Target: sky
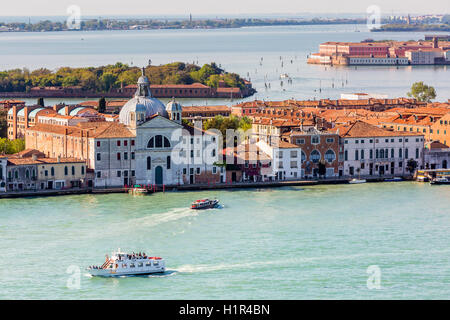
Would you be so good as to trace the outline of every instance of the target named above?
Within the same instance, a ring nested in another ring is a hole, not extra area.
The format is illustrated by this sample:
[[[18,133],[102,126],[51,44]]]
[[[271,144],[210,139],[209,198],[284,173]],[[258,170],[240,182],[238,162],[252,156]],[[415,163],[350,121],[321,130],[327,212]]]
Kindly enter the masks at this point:
[[[20,0],[14,1],[0,0],[0,16],[67,16],[67,8],[72,5],[80,7],[82,15],[91,16],[122,15],[146,15],[150,16],[167,15],[189,15],[189,13],[200,15],[243,14],[263,14],[340,13],[357,13],[366,14],[366,9],[372,5],[379,5],[382,15],[387,15],[404,13],[419,14],[434,14],[445,13],[450,14],[450,0],[340,0],[321,0],[317,1],[305,0],[183,0],[68,0]]]

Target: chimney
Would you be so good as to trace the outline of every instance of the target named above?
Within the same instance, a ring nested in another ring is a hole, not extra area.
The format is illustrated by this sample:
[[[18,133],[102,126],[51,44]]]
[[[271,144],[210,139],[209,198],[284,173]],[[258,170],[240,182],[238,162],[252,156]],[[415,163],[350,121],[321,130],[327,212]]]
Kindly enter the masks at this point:
[[[203,126],[202,127],[202,123],[203,125],[201,117],[197,116],[193,119],[194,128],[201,130],[202,130]]]
[[[433,37],[433,48],[439,48],[438,41],[438,37]]]
[[[61,157],[62,156],[58,155],[57,160],[58,163],[62,162],[61,161]]]
[[[32,160],[35,161],[37,160],[37,154],[32,154]]]

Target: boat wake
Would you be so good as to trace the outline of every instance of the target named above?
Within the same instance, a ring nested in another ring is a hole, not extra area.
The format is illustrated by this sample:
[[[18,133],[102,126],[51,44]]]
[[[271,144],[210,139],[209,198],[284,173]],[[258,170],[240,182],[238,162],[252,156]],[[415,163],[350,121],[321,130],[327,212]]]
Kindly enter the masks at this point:
[[[164,223],[171,222],[185,218],[190,217],[196,217],[199,213],[194,210],[189,209],[185,208],[175,208],[163,213],[155,214],[150,214],[143,217],[130,220],[131,225],[135,226],[136,225],[147,227],[151,227],[159,225]]]
[[[373,258],[377,257],[381,258],[385,257],[406,255],[435,254],[439,254],[450,251],[450,250],[422,251],[418,250],[408,250],[408,251],[376,253],[361,253],[345,255],[327,255],[315,257],[299,257],[284,259],[278,259],[271,261],[263,260],[265,261],[257,261],[242,263],[236,263],[232,264],[228,263],[224,263],[209,265],[205,264],[193,265],[182,265],[175,270],[180,273],[196,273],[224,271],[237,269],[246,270],[262,267],[270,266],[271,268],[275,266],[288,267],[328,260],[333,261],[345,261],[355,259]]]

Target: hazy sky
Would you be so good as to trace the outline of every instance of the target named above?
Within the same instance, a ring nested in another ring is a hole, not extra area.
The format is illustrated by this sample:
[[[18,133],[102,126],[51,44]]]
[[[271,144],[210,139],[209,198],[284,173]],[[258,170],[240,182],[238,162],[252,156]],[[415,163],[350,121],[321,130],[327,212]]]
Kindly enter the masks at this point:
[[[82,15],[150,15],[207,14],[241,14],[294,13],[358,13],[365,14],[367,6],[378,5],[381,9],[382,14],[403,13],[450,13],[450,0],[444,0],[332,0],[321,0],[317,1],[305,0],[29,0],[18,0],[14,1],[0,0],[0,16],[61,16],[66,15],[67,6],[78,5],[81,9]]]

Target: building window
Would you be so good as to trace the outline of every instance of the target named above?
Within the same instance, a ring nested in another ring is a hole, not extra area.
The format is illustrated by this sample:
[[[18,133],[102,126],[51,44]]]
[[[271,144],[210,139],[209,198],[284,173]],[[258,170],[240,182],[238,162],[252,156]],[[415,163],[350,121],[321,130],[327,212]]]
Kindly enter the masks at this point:
[[[121,171],[117,171],[117,177],[121,177]]]
[[[134,146],[135,144],[135,140],[131,140],[131,146]]]
[[[327,150],[325,154],[325,160],[330,163],[332,163],[336,158],[336,156],[333,150],[329,149],[331,150]]]
[[[121,141],[119,140],[117,140],[117,146],[120,147],[121,145]]]
[[[117,160],[120,161],[121,159],[121,153],[117,153]]]
[[[369,156],[370,159],[373,159],[373,151],[374,150],[370,149]]]
[[[199,175],[201,171],[200,172],[200,167],[199,167],[197,168],[196,169],[196,174]]]
[[[73,176],[74,174],[75,176],[75,166],[72,166],[71,171]]]
[[[327,138],[326,141],[328,143],[334,143],[334,138]]]
[[[147,147],[150,148],[166,148],[170,147],[170,143],[168,139],[166,137],[159,135],[156,136],[151,138],[148,143]]]
[[[358,160],[359,152],[358,150],[355,150],[355,160]]]
[[[301,160],[302,162],[306,161],[306,155],[303,151],[302,149],[301,154]]]
[[[100,147],[101,146],[101,142],[99,141],[97,141],[97,147]]]
[[[135,170],[131,170],[131,176],[134,177],[135,175]]]
[[[68,175],[68,168],[66,165],[64,169],[64,174],[67,175]]]
[[[171,157],[169,156],[167,156],[167,169],[171,169]]]
[[[348,161],[348,152],[346,149],[344,152],[344,160],[347,161]]]
[[[147,170],[151,170],[151,158],[149,155],[147,158]]]
[[[302,144],[306,143],[305,142],[305,139],[296,139],[296,143],[297,145]]]
[[[51,167],[51,176],[54,176],[55,175],[55,171],[54,167]]]
[[[128,160],[128,153],[126,152],[124,152],[124,160]]]
[[[313,136],[311,139],[311,143],[314,144],[319,144],[320,142],[320,137],[318,136]]]
[[[84,175],[85,173],[85,167],[83,166],[81,166],[81,174]]]
[[[131,152],[131,159],[134,160],[135,158],[135,152]]]
[[[364,150],[361,150],[361,160],[365,159],[364,158]]]
[[[416,148],[416,159],[420,158],[419,157],[419,150],[420,149]]]
[[[97,174],[97,178],[101,178],[101,171],[98,171]]]
[[[124,140],[124,146],[127,146],[128,145],[128,141],[126,140]]]
[[[313,150],[310,155],[310,158],[313,163],[318,163],[320,159],[320,154],[317,150]]]
[[[391,151],[391,158],[394,158],[394,148],[392,148]]]
[[[98,162],[99,161],[101,160],[101,154],[99,153],[98,152],[96,157]]]

